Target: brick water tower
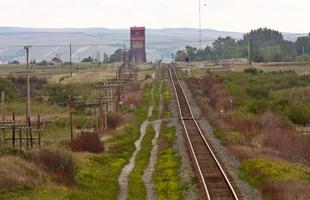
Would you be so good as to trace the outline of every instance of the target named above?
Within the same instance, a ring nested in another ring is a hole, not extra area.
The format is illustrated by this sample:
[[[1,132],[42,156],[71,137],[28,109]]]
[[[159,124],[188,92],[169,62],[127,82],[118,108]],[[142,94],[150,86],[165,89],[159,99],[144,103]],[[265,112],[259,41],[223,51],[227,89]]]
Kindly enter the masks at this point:
[[[130,52],[130,59],[133,64],[141,64],[146,63],[146,59],[145,42],[145,27],[131,27],[130,30],[130,39],[131,43]]]

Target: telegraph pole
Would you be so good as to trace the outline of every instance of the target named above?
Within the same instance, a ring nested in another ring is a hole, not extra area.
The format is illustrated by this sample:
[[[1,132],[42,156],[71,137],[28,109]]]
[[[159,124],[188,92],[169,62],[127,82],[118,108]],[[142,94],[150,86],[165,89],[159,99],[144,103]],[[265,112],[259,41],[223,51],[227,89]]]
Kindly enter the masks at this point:
[[[26,51],[26,56],[27,72],[27,103],[26,116],[27,122],[31,114],[31,106],[30,108],[31,104],[30,89],[30,85],[29,68],[29,49],[32,47],[30,46],[25,46],[24,48]]]
[[[302,62],[304,62],[304,60],[305,48],[303,44],[302,49]]]
[[[249,33],[247,38],[248,46],[248,63],[251,67],[251,55],[250,42],[250,33]]]
[[[2,118],[2,122],[6,121],[5,120],[4,106],[5,102],[5,93],[3,90],[1,93],[1,106]],[[6,141],[6,135],[5,128],[3,128],[2,131],[2,145],[5,145]]]
[[[199,0],[199,44],[201,49],[202,43],[202,37],[201,22],[201,0]]]
[[[70,77],[72,77],[72,46],[70,42]]]

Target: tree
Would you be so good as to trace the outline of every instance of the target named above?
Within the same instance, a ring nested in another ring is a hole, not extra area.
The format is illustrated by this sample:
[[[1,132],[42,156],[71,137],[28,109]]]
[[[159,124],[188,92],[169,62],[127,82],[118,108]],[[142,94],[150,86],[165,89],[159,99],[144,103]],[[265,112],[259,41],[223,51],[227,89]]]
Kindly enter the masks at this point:
[[[310,53],[310,32],[309,35],[304,37],[298,37],[295,43],[295,47],[297,54],[298,55],[302,55],[304,53]]]
[[[122,61],[123,57],[123,49],[117,49],[110,57],[110,62],[114,63],[112,62],[118,62]]]
[[[184,50],[180,50],[179,52],[178,50],[175,56],[175,61],[179,62],[183,62],[187,59],[187,55]]]
[[[83,63],[89,63],[93,62],[93,58],[92,60],[91,56],[88,57],[83,59],[82,62]]]

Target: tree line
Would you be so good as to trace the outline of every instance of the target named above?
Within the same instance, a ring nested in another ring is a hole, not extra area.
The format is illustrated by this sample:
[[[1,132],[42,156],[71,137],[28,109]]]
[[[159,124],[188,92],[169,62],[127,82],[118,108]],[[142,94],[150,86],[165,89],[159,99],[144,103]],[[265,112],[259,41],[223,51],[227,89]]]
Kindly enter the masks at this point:
[[[177,51],[175,58],[176,61],[205,61],[209,60],[214,61],[222,59],[245,58],[250,58],[254,62],[289,62],[293,61],[306,62],[310,62],[310,33],[306,36],[300,37],[299,36],[295,42],[285,40],[281,32],[265,28],[261,28],[245,34],[241,40],[236,40],[229,36],[225,37],[220,37],[209,46],[209,45],[202,49],[194,48],[196,47],[186,46],[184,50]],[[248,53],[250,49],[250,57]]]

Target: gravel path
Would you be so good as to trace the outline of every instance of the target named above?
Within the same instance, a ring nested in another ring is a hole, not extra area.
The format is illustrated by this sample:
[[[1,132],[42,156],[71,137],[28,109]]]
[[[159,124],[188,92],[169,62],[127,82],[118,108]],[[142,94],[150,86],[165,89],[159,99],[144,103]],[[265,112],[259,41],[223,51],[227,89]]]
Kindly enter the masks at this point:
[[[140,138],[135,142],[136,150],[133,154],[130,160],[129,164],[128,164],[123,168],[118,180],[119,182],[120,187],[119,200],[126,200],[128,197],[128,179],[129,175],[133,169],[135,165],[135,160],[138,153],[141,149],[141,144],[142,140],[146,133],[146,129],[150,121],[146,120],[142,123],[140,130]],[[149,109],[149,116],[153,115],[152,114],[153,107],[151,106]]]
[[[226,149],[224,146],[222,146],[219,140],[214,137],[213,131],[210,125],[205,117],[201,115],[201,111],[199,107],[194,100],[192,96],[190,91],[185,83],[182,80],[182,85],[193,111],[194,115],[197,117],[202,117],[198,121],[199,124],[202,129],[203,132],[207,139],[211,144],[216,153],[219,158],[224,164],[229,173],[239,188],[243,196],[243,199],[256,200],[260,200],[261,198],[260,193],[249,185],[238,178],[237,171],[240,164]]]

